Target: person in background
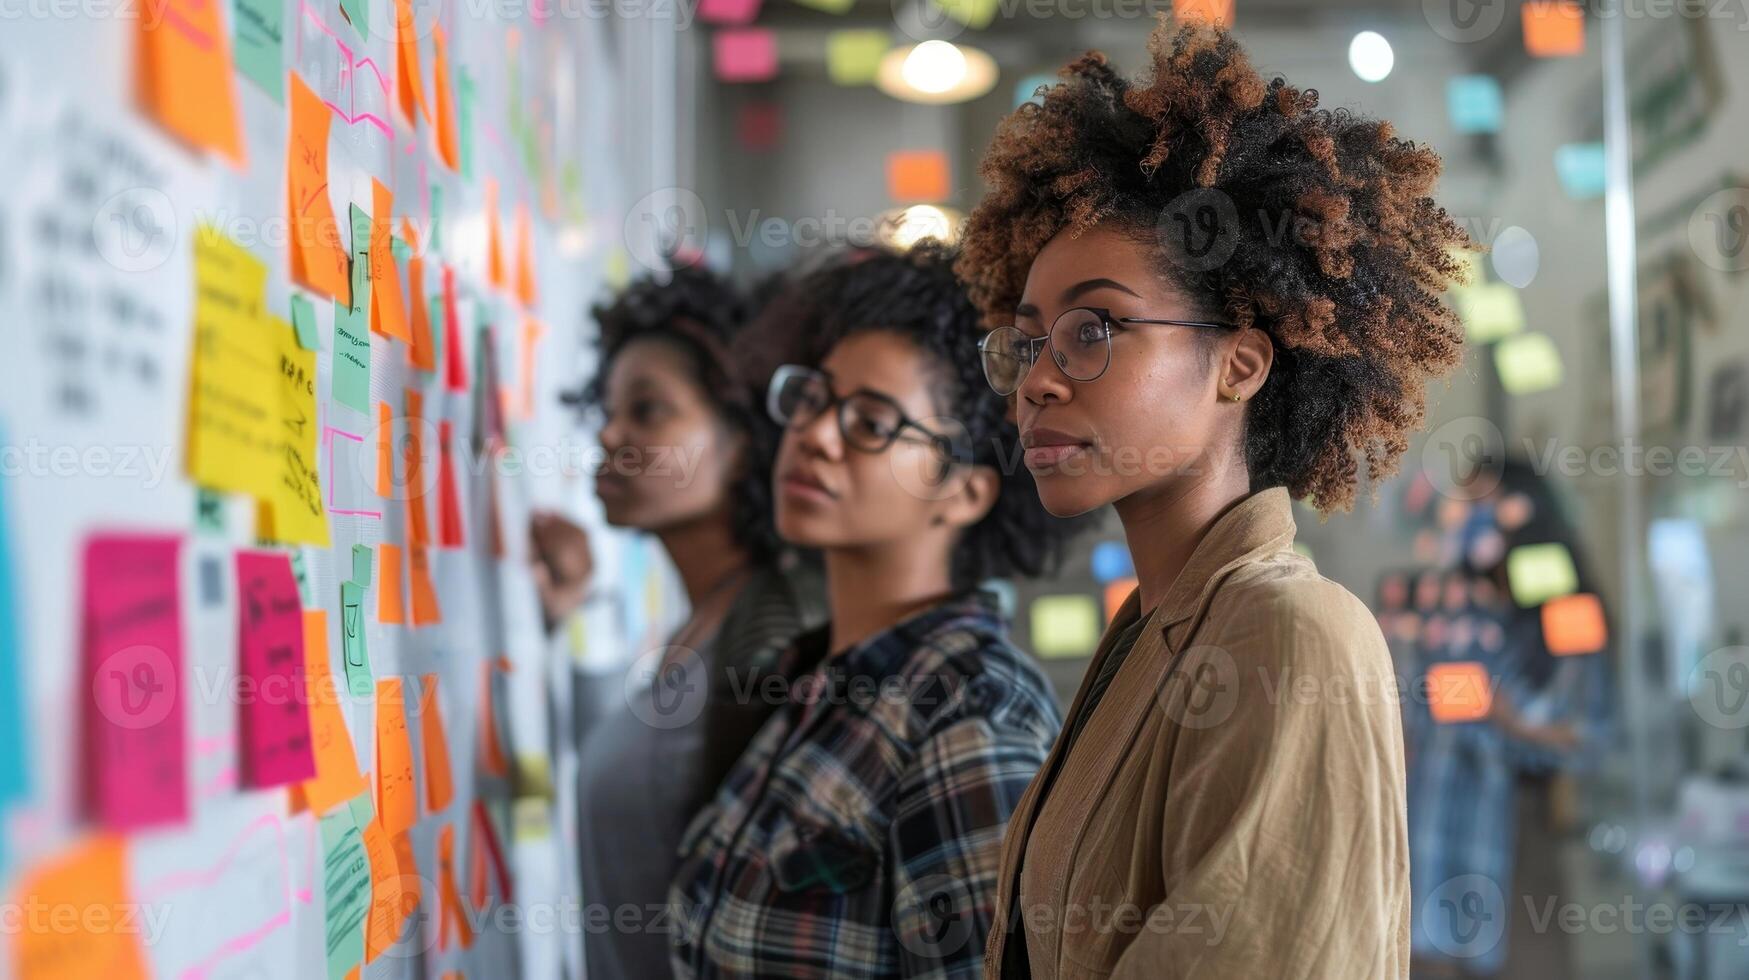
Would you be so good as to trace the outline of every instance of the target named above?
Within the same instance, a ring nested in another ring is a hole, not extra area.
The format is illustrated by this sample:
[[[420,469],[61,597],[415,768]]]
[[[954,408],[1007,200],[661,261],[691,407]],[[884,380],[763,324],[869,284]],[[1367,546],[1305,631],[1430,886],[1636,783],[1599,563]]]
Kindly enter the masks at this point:
[[[1113,503],[1140,580],[1098,647],[1051,758],[1018,807],[1004,847],[998,916],[985,963],[987,977],[1406,977],[1409,964],[1409,873],[1402,731],[1390,654],[1368,608],[1293,550],[1295,498],[1322,512],[1351,507],[1362,472],[1374,483],[1393,472],[1423,414],[1425,384],[1460,363],[1463,327],[1437,297],[1461,271],[1452,251],[1475,247],[1430,195],[1441,166],[1434,152],[1395,137],[1390,124],[1317,107],[1317,94],[1259,74],[1226,30],[1163,20],[1149,41],[1151,72],[1132,83],[1091,52],[1003,122],[981,170],[992,190],[968,219],[960,268],[991,327],[981,347],[989,384],[1011,400],[1043,502],[1053,514],[1077,515]]]
[[[951,271],[952,254],[929,242],[907,253],[859,253],[816,274],[799,287],[812,309],[794,324],[807,346],[772,378],[769,411],[786,426],[776,466],[778,528],[788,542],[819,551],[825,567],[830,618],[795,641],[784,674],[799,678],[686,834],[671,896],[681,928],[673,962],[677,977],[968,977],[977,975],[992,912],[998,847],[1009,815],[1059,729],[1059,711],[1040,669],[1010,643],[994,596],[976,585],[993,576],[1038,575],[1053,565],[1071,528],[1048,518],[1024,469],[1010,465],[1018,437],[969,356],[976,313]]]
[[[636,657],[623,693],[591,727],[579,750],[581,883],[584,903],[604,910],[611,928],[583,937],[590,978],[641,980],[666,974],[671,939],[662,914],[680,835],[690,817],[708,800],[767,712],[762,703],[736,692],[776,665],[778,655],[795,635],[824,617],[824,595],[817,574],[784,547],[774,531],[770,477],[778,430],[764,414],[759,383],[742,376],[730,352],[748,319],[747,302],[727,281],[699,267],[676,269],[667,283],[644,277],[592,312],[600,327],[600,354],[596,376],[567,399],[600,415],[603,462],[594,481],[607,524],[654,534],[678,572],[689,601],[689,616],[664,646]],[[557,514],[537,512],[532,521],[534,572],[550,629],[581,605],[594,580],[593,560],[585,531]]]

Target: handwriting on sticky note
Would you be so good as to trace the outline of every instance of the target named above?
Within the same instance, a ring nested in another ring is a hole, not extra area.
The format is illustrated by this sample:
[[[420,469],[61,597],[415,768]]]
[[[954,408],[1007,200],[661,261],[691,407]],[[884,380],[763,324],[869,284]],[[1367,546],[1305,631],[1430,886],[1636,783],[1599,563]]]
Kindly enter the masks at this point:
[[[383,678],[377,685],[377,810],[386,832],[398,834],[409,829],[417,818],[417,801],[411,745],[407,725],[406,708],[401,677]]]
[[[26,872],[19,881],[9,907],[16,910],[35,908],[79,910],[83,913],[70,918],[28,915],[20,917],[20,928],[11,936],[13,975],[20,980],[145,980],[149,975],[138,929],[94,928],[95,921],[111,924],[134,920],[136,911],[127,892],[127,839],[118,836],[106,835],[92,838]]]
[[[373,331],[407,342],[412,340],[398,271],[391,244],[393,194],[380,182],[373,178],[371,230],[368,247],[368,258],[373,286],[370,324]]]
[[[279,464],[273,495],[258,507],[260,536],[267,540],[327,547],[329,543],[327,510],[322,493],[317,454],[316,353],[300,345],[294,330],[278,319],[270,316],[259,328],[276,339],[278,351],[278,397],[275,417]]]
[[[317,815],[325,814],[335,806],[366,793],[369,788],[359,768],[353,740],[340,707],[338,687],[329,664],[327,632],[328,622],[326,609],[304,610],[306,676],[310,702],[310,735],[316,770],[315,776],[302,784],[305,802]]]
[[[262,500],[276,496],[281,460],[279,386],[274,377],[279,353],[277,338],[262,326],[266,267],[215,227],[199,228],[194,240],[195,272],[194,331],[188,411],[188,473],[197,483],[206,488],[249,494]]]
[[[348,258],[329,196],[328,141],[332,117],[330,108],[294,72],[289,74],[290,102],[290,128],[287,145],[288,212],[292,219],[291,274],[294,281],[344,305],[351,303]]]
[[[354,204],[351,213],[355,257],[352,267],[351,281],[352,305],[335,304],[333,372],[331,392],[334,399],[361,412],[368,411],[371,356],[369,321],[374,283],[370,276],[368,243],[371,232],[370,218]]]
[[[364,602],[364,589],[355,582],[343,582],[341,587],[343,658],[350,694],[355,697],[369,697],[374,689],[374,681],[369,660],[365,633]]]
[[[361,832],[350,807],[339,807],[320,819],[323,851],[323,886],[325,901],[325,950],[329,980],[339,980],[364,960],[364,925],[371,901],[371,878],[368,858]]]
[[[265,788],[306,780],[315,775],[308,706],[302,609],[288,557],[285,553],[239,552],[237,558],[240,669],[238,689],[241,775],[243,786]]]
[[[84,726],[88,764],[86,791],[92,814],[106,829],[125,830],[184,821],[187,816],[187,737],[183,694],[183,640],[179,567],[180,538],[158,535],[102,535],[87,541],[83,565],[83,602],[85,689],[91,692]]]

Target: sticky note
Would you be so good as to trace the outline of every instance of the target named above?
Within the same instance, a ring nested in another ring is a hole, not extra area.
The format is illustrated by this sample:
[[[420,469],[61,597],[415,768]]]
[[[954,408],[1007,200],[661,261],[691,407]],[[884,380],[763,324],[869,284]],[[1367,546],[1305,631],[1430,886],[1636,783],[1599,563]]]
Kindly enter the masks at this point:
[[[1457,132],[1471,134],[1499,132],[1503,114],[1503,97],[1500,83],[1491,76],[1477,74],[1452,77],[1447,83],[1447,99],[1448,113],[1453,127]]]
[[[1093,547],[1090,559],[1091,572],[1096,582],[1108,582],[1133,576],[1135,570],[1127,545],[1119,540],[1101,541]]]
[[[482,662],[479,721],[481,762],[488,774],[502,778],[509,776],[508,755],[504,748],[504,740],[499,728],[493,678],[498,666],[492,659]]]
[[[1207,23],[1221,26],[1232,27],[1234,20],[1234,0],[1173,0],[1173,13],[1176,20],[1187,23],[1194,22]]]
[[[393,946],[404,920],[403,909],[402,871],[396,856],[393,839],[382,828],[380,822],[372,820],[363,827],[362,833],[371,873],[371,902],[365,937],[364,963],[374,962],[382,952]]]
[[[352,549],[351,564],[351,581],[368,588],[372,582],[373,554],[371,546],[362,544],[355,544]]]
[[[1582,4],[1568,0],[1526,0],[1521,10],[1526,52],[1535,57],[1565,57],[1581,54],[1584,50],[1584,18]]]
[[[460,168],[460,156],[454,107],[450,91],[450,75],[447,39],[441,24],[434,24],[432,37],[434,49],[433,64],[433,88],[436,118],[436,140],[440,159],[453,172]]]
[[[363,587],[349,581],[342,583],[342,624],[343,660],[348,681],[348,691],[355,697],[370,697],[374,682],[369,661],[365,632]]]
[[[1560,386],[1563,375],[1562,362],[1558,348],[1546,333],[1533,332],[1518,334],[1501,340],[1494,348],[1494,360],[1503,388],[1511,395],[1524,395]]]
[[[1525,322],[1522,301],[1517,290],[1507,283],[1495,282],[1466,287],[1453,293],[1458,312],[1466,327],[1468,339],[1473,343],[1483,344],[1492,342],[1522,330]]]
[[[288,213],[293,217],[290,247],[291,275],[295,282],[343,305],[350,302],[349,259],[329,196],[328,141],[333,112],[294,72],[289,75],[290,105],[290,127],[287,144]]]
[[[443,419],[439,426],[438,497],[439,527],[439,546],[447,548],[464,547],[464,533],[456,479],[456,469],[452,451],[453,435],[451,420]]]
[[[406,342],[412,341],[398,269],[391,245],[393,195],[381,182],[372,178],[372,208],[368,254],[372,291],[370,322],[372,331]]]
[[[1558,178],[1565,194],[1574,200],[1587,200],[1602,196],[1606,188],[1604,147],[1602,143],[1577,143],[1563,145],[1555,151],[1555,165]]]
[[[1086,595],[1063,594],[1037,597],[1030,606],[1031,645],[1034,651],[1040,658],[1069,658],[1087,656],[1094,651],[1100,637],[1102,619],[1094,600]]]
[[[513,885],[502,845],[501,836],[493,822],[483,800],[476,798],[472,806],[472,850],[484,855],[495,876],[500,898],[506,901],[514,900]],[[476,906],[484,905],[484,900],[482,895]]]
[[[195,148],[215,151],[241,168],[245,161],[229,38],[220,17],[223,6],[211,0],[147,0],[138,20],[140,34],[136,68],[142,107],[166,129]]]
[[[1109,625],[1130,595],[1137,588],[1138,580],[1132,577],[1126,577],[1113,580],[1106,584],[1103,591],[1103,600],[1104,622]]]
[[[431,470],[434,461],[427,454],[425,439],[429,427],[424,418],[422,392],[408,387],[404,392],[407,420],[405,439],[403,444],[404,496],[409,522],[409,546],[417,548],[431,544],[428,509],[429,488],[436,473]]]
[[[114,923],[139,922],[141,909],[129,897],[127,839],[116,835],[102,835],[86,839],[21,875],[7,906],[16,913],[16,922],[8,925],[12,958],[10,974],[18,980],[146,980],[150,975],[141,941],[142,929],[115,929]],[[57,910],[76,911],[71,917]]]
[[[519,203],[516,208],[514,222],[516,245],[516,277],[515,284],[516,294],[524,309],[535,307],[538,299],[537,276],[533,251],[532,224],[528,206],[524,203]]]
[[[474,135],[474,116],[476,101],[475,81],[466,66],[457,68],[456,129],[456,138],[459,149],[459,170],[464,179],[471,181],[474,175],[475,146]]]
[[[445,357],[445,369],[446,385],[450,391],[463,392],[468,391],[468,374],[462,341],[454,269],[446,265],[443,272],[444,328],[443,353]]]
[[[11,512],[8,500],[8,481],[0,477],[0,816],[13,802],[30,796],[32,781],[24,689],[22,635],[18,612],[22,604],[16,590],[20,579],[15,578]],[[5,875],[4,831],[0,829],[0,875]]]
[[[453,780],[446,731],[438,689],[438,674],[430,673],[423,676],[420,703],[421,740],[425,765],[427,810],[434,813],[445,809],[453,799]]]
[[[932,202],[943,200],[950,195],[949,169],[946,155],[938,150],[891,151],[887,156],[886,171],[889,196],[897,203]]]
[[[324,936],[328,980],[342,980],[364,959],[364,926],[371,904],[371,873],[362,835],[351,807],[338,807],[319,819],[323,858]]]
[[[1545,644],[1551,654],[1558,656],[1596,653],[1602,650],[1607,642],[1606,619],[1600,597],[1590,593],[1577,593],[1548,600],[1541,608],[1541,618]]]
[[[442,619],[429,564],[429,549],[415,546],[408,549],[410,591],[411,595],[411,623],[416,627],[441,623]]]
[[[936,6],[949,17],[958,22],[974,29],[984,29],[993,21],[999,5],[999,0],[933,0]]]
[[[740,105],[737,110],[736,125],[737,140],[742,149],[758,152],[775,148],[782,138],[783,126],[783,110],[781,104],[766,102],[751,102]]]
[[[458,938],[463,949],[471,948],[473,937],[470,923],[462,904],[462,900],[456,877],[455,860],[455,837],[453,824],[445,824],[440,828],[438,836],[438,891],[440,911],[439,950],[447,952],[453,937]]]
[[[378,545],[382,573],[376,587],[378,595],[378,621],[384,624],[401,624],[405,622],[405,604],[403,584],[403,569],[402,550],[397,543],[383,542]]]
[[[429,319],[428,321],[432,328],[430,336],[429,361],[431,366],[427,369],[435,373],[438,364],[442,362],[444,334],[442,328],[445,323],[446,304],[441,292],[430,297]],[[416,358],[415,367],[421,367],[419,362]]]
[[[235,61],[237,69],[277,103],[283,105],[285,100],[284,87],[283,36],[284,14],[283,0],[237,0],[234,6],[235,24]]]
[[[722,82],[755,82],[771,80],[777,73],[777,47],[775,34],[771,30],[762,28],[724,28],[713,35],[713,63],[716,77]]]
[[[293,329],[299,346],[304,349],[314,351],[319,349],[319,343],[314,306],[307,297],[294,293],[290,299]]]
[[[396,35],[398,104],[405,120],[410,124],[419,116],[423,116],[429,126],[432,121],[431,108],[424,93],[418,48],[418,38],[411,0],[394,0],[396,9]]]
[[[187,736],[183,694],[183,639],[179,562],[180,539],[169,535],[102,534],[88,539],[84,548],[82,605],[84,688],[92,697],[85,705],[85,790],[91,816],[106,829],[122,831],[183,822],[187,816]]]
[[[368,39],[370,35],[369,26],[369,0],[340,0],[340,6],[343,17],[358,33],[360,37]]]
[[[263,500],[275,497],[280,467],[279,385],[274,376],[279,354],[277,339],[262,324],[267,268],[246,250],[210,226],[202,226],[194,237],[194,342],[191,346],[190,396],[187,403],[187,472],[196,483],[209,489],[249,494]]]
[[[848,12],[854,4],[855,0],[796,0],[800,5],[835,14],[843,14]]]
[[[716,24],[741,25],[751,23],[755,18],[761,6],[761,0],[700,0],[696,13],[701,21]]]
[[[257,534],[264,540],[327,547],[330,541],[326,505],[322,492],[318,456],[316,389],[316,352],[301,346],[292,327],[271,315],[257,329],[275,340],[277,348],[277,396],[273,420],[278,456],[272,493],[259,501]]]
[[[372,300],[372,283],[368,274],[370,219],[354,204],[352,210],[353,240],[358,243],[360,250],[352,269],[352,306],[336,303],[335,315],[331,395],[337,401],[361,412],[368,412],[371,347],[369,316]]]
[[[826,38],[828,75],[835,84],[850,86],[873,84],[882,58],[892,46],[892,39],[888,31],[876,29],[849,29],[829,32]]]
[[[436,352],[432,331],[433,317],[430,312],[434,307],[424,291],[424,259],[415,253],[407,262],[408,274],[410,325],[409,359],[413,366],[423,371],[434,372],[436,367]],[[411,226],[404,220],[404,225],[410,232]]]
[[[409,829],[417,819],[417,803],[411,746],[408,732],[402,678],[388,677],[377,682],[377,769],[377,811],[385,831],[393,835]]]
[[[306,686],[309,693],[311,742],[316,774],[301,785],[304,803],[318,816],[369,791],[369,786],[359,768],[355,746],[339,702],[339,690],[329,665],[326,609],[304,610]]]
[[[1469,722],[1487,718],[1491,707],[1492,695],[1491,682],[1483,665],[1475,660],[1431,664],[1426,673],[1428,702],[1433,720],[1443,724]]]
[[[1507,555],[1507,567],[1510,590],[1519,606],[1527,608],[1576,591],[1578,586],[1576,570],[1567,547],[1557,542],[1515,546]]]
[[[307,780],[316,774],[309,725],[302,609],[288,556],[282,552],[244,552],[236,554],[240,665],[238,681],[240,781],[244,787],[259,789]]]

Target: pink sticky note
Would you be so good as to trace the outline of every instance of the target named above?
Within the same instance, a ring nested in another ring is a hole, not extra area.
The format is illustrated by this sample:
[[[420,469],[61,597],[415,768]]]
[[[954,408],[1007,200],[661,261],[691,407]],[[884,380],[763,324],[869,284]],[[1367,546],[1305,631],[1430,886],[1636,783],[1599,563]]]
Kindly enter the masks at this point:
[[[237,561],[240,668],[238,677],[240,782],[248,788],[266,788],[310,779],[316,774],[311,739],[301,600],[288,554],[281,552],[238,552]]]
[[[742,25],[753,22],[761,6],[761,0],[700,0],[697,11],[699,19],[709,23]]]
[[[775,36],[771,30],[760,28],[737,28],[720,30],[713,36],[715,72],[720,80],[728,82],[754,82],[772,79],[777,75],[777,49]]]
[[[82,641],[85,690],[90,696],[83,723],[84,797],[89,815],[105,829],[121,832],[187,820],[187,738],[182,691],[183,642],[179,580],[179,538],[172,535],[96,535],[87,541],[83,554]]]

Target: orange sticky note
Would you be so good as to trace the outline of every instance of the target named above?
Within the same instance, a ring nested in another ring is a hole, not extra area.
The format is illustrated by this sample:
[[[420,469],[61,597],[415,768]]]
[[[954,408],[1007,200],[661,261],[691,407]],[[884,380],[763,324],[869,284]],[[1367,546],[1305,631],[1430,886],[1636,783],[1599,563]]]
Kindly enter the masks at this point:
[[[396,35],[399,106],[404,117],[410,124],[415,121],[416,113],[422,114],[429,125],[432,119],[431,110],[424,93],[419,61],[418,40],[411,0],[396,0]]]
[[[216,151],[241,168],[245,162],[233,70],[230,36],[221,15],[224,5],[220,0],[147,0],[139,17],[138,82],[142,107],[165,128],[194,147]]]
[[[411,335],[398,270],[391,247],[391,240],[393,195],[385,186],[372,178],[372,197],[371,240],[369,244],[370,275],[372,284],[371,295],[370,327],[374,332],[411,343]]]
[[[434,62],[434,79],[433,86],[436,117],[436,133],[439,155],[446,166],[452,171],[459,170],[459,147],[454,105],[449,90],[449,70],[447,40],[441,24],[435,24],[433,28]]]
[[[291,275],[295,282],[348,306],[351,302],[349,256],[342,241],[329,196],[328,141],[332,116],[330,108],[294,72],[289,73],[290,129],[287,144],[288,211],[293,225],[290,245]]]
[[[1433,719],[1440,723],[1454,723],[1474,721],[1487,717],[1491,706],[1491,682],[1482,664],[1473,660],[1435,664],[1429,667],[1427,673],[1427,694]]]
[[[143,980],[149,975],[140,940],[141,930],[115,928],[116,924],[136,921],[138,909],[131,904],[127,887],[127,841],[124,837],[106,835],[91,838],[26,872],[18,882],[9,907],[14,910],[45,909],[49,914],[19,914],[15,925],[9,924],[13,976],[20,980]],[[77,912],[71,917],[55,912],[62,909]]]
[[[1106,624],[1110,624],[1130,594],[1138,586],[1138,580],[1132,576],[1111,581],[1104,589],[1103,602]]]
[[[303,611],[307,684],[310,700],[311,736],[317,771],[315,776],[296,787],[294,795],[318,815],[355,798],[370,788],[359,769],[353,741],[339,705],[339,687],[330,666],[326,609],[307,609]]]
[[[1607,626],[1602,603],[1596,594],[1576,593],[1549,600],[1541,607],[1541,617],[1546,646],[1551,654],[1559,656],[1595,653],[1603,649],[1607,642]]]
[[[412,607],[411,620],[413,627],[442,623],[441,610],[437,599],[429,565],[429,549],[417,546],[410,546],[408,552],[410,571],[409,575]]]
[[[420,707],[421,719],[421,735],[425,761],[427,809],[433,813],[446,808],[453,798],[453,781],[445,727],[437,691],[439,676],[434,673],[424,675]]]
[[[1521,8],[1525,47],[1528,53],[1536,57],[1568,57],[1583,53],[1585,44],[1583,5],[1569,0],[1529,0]]]
[[[402,548],[394,543],[384,542],[379,544],[377,560],[378,620],[384,624],[403,624],[405,620],[405,604],[403,584]]]
[[[518,204],[515,216],[515,227],[517,256],[516,285],[517,296],[525,308],[535,307],[537,299],[536,276],[533,261],[532,231],[530,214],[526,204]]]
[[[438,890],[440,905],[440,922],[439,951],[448,951],[453,926],[463,949],[471,948],[473,936],[468,918],[463,908],[455,871],[455,836],[453,824],[445,824],[440,830],[438,840],[439,867]]]
[[[390,407],[386,402],[378,401],[377,406],[377,446],[376,493],[387,500],[395,495],[395,487],[393,471],[393,419]]]
[[[404,919],[402,912],[402,874],[391,838],[382,828],[379,820],[372,820],[361,831],[371,871],[372,889],[370,908],[366,926],[365,963],[373,962],[383,951],[393,946]]]
[[[1233,25],[1234,0],[1173,0],[1173,11],[1175,19],[1187,23],[1205,23],[1228,27]]]
[[[529,316],[523,323],[521,353],[522,361],[519,380],[520,388],[517,409],[518,415],[525,419],[532,418],[534,411],[536,366],[538,362],[536,351],[545,331],[544,325]]]
[[[484,767],[489,774],[502,778],[509,775],[507,755],[504,750],[498,728],[493,689],[493,676],[498,661],[486,661],[482,666],[481,704],[480,710],[481,754]],[[497,658],[507,663],[507,658]]]
[[[941,201],[950,196],[949,170],[946,155],[938,150],[891,151],[887,158],[887,177],[889,196],[897,202],[904,203]]]
[[[488,280],[493,287],[503,288],[507,285],[498,208],[499,198],[497,181],[488,177],[485,183],[485,205],[488,228]]]
[[[411,335],[409,357],[415,367],[428,372],[436,371],[436,354],[427,300],[423,286],[423,258],[418,254],[419,248],[415,230],[407,219],[403,218],[403,235],[416,254],[408,262],[409,299],[411,320],[410,331]]]
[[[385,832],[398,834],[410,828],[417,819],[417,803],[411,745],[407,727],[402,680],[398,677],[381,679],[377,685],[377,811]]]

